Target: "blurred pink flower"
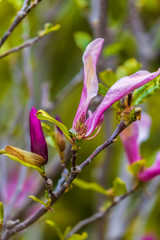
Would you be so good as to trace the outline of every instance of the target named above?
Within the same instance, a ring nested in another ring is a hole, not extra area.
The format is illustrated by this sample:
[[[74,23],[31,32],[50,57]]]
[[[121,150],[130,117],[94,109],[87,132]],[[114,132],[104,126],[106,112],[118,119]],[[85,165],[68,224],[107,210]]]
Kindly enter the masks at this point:
[[[148,234],[142,237],[140,240],[158,240],[155,236],[155,235],[151,233],[152,234]]]
[[[143,158],[140,154],[140,146],[142,142],[147,140],[149,136],[151,123],[151,119],[149,115],[145,113],[142,113],[141,120],[139,121],[134,122],[121,133],[120,136],[124,146],[125,150],[129,163],[130,164],[131,164]],[[142,181],[145,182],[150,180],[160,174],[160,151],[158,151],[156,155],[156,159],[154,163],[151,167],[147,168],[143,168],[138,174],[138,178]]]

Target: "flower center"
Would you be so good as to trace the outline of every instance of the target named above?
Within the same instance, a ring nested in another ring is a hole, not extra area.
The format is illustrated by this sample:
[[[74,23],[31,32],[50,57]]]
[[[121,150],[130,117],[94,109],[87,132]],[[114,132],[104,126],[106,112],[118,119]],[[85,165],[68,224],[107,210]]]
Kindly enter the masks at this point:
[[[76,123],[74,127],[75,130],[79,139],[83,138],[86,134],[87,132],[86,117],[85,113],[83,112],[80,118]]]

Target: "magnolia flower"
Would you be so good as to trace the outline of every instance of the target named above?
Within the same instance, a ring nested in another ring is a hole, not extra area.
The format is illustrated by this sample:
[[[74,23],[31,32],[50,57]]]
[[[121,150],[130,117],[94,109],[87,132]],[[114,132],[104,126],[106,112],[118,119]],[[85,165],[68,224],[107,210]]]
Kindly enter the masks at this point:
[[[130,164],[131,164],[139,160],[143,159],[140,153],[140,147],[141,143],[147,140],[149,136],[151,123],[151,119],[149,115],[145,113],[143,113],[141,119],[141,121],[134,122],[121,133],[120,136],[124,146],[129,163]],[[153,165],[149,168],[143,167],[139,173],[138,174],[138,178],[143,182],[149,181],[155,177],[160,174],[160,151],[158,151],[156,155],[156,159]]]
[[[82,138],[87,137],[92,134],[95,129],[99,127],[103,120],[104,116],[104,112],[113,104],[120,99],[127,95],[134,90],[142,86],[152,80],[160,74],[160,68],[155,72],[151,73],[143,70],[129,76],[124,77],[119,79],[108,91],[106,95],[98,107],[94,112],[88,111],[88,108],[91,101],[98,93],[98,82],[96,72],[96,66],[99,56],[101,52],[104,39],[100,38],[97,38],[88,45],[83,55],[84,71],[83,88],[80,101],[77,112],[74,119],[73,123],[72,130],[79,139]]]

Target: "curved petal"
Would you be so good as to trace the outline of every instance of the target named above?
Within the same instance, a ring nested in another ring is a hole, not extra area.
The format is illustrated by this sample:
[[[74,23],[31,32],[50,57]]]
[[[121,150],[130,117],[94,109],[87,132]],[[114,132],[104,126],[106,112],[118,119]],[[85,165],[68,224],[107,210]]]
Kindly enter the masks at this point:
[[[84,112],[86,114],[87,109],[92,98],[96,96],[98,92],[98,82],[96,72],[96,65],[103,45],[104,39],[100,38],[97,38],[88,45],[83,55],[84,71],[83,89],[82,91],[81,98],[77,112],[75,118],[73,122],[73,128],[75,124],[79,119]]]
[[[127,157],[130,164],[134,163],[136,161],[140,160],[141,158],[139,150],[139,145],[137,141],[138,139],[138,122],[134,122],[124,130],[121,132],[120,137],[124,146]]]
[[[88,136],[93,132],[97,125],[102,114],[114,103],[120,99],[127,95],[134,90],[140,87],[157,77],[160,73],[160,69],[159,69],[155,72],[151,73],[147,71],[142,70],[137,72],[137,73],[119,79],[109,90],[101,103],[95,112],[94,112],[91,120],[92,124],[89,130],[88,131],[86,136]]]
[[[156,156],[156,160],[154,164],[150,167],[145,169],[140,172],[139,171],[138,177],[141,181],[145,182],[150,180],[157,176],[158,175],[160,175],[160,152],[159,150]]]

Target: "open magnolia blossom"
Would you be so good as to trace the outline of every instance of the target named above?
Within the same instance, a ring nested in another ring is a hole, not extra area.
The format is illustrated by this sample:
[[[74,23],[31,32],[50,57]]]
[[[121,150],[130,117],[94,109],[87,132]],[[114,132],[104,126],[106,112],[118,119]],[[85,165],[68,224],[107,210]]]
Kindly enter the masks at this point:
[[[6,146],[5,149],[0,151],[0,154],[4,154],[11,158],[13,160],[18,161],[25,166],[34,168],[39,171],[41,171],[40,167],[48,162],[48,151],[46,142],[42,129],[40,120],[39,120],[36,115],[37,111],[34,107],[31,110],[29,119],[30,129],[31,148],[31,152],[23,150],[22,149],[11,146]]]
[[[96,128],[100,127],[100,125],[103,121],[104,117],[104,112],[113,104],[117,101],[124,97],[134,90],[142,86],[157,77],[160,73],[160,68],[155,72],[151,73],[147,71],[142,70],[135,73],[129,76],[124,77],[119,79],[108,91],[106,95],[100,104],[94,112],[88,111],[88,108],[91,101],[98,93],[98,81],[96,73],[96,65],[103,46],[104,39],[100,38],[97,38],[88,45],[83,55],[84,73],[83,88],[80,101],[77,112],[74,119],[72,128],[72,132],[75,133],[76,137],[80,139],[82,138],[86,138],[91,135]]]
[[[145,113],[142,113],[141,120],[142,121],[138,121],[134,122],[121,133],[120,136],[124,146],[129,163],[130,164],[132,164],[142,159],[142,157],[140,153],[140,147],[141,143],[147,140],[149,136],[151,123],[151,119],[149,115]],[[153,165],[149,168],[143,167],[142,168],[138,174],[138,178],[142,181],[145,182],[150,180],[160,174],[160,151],[158,151],[156,155],[156,159]]]

